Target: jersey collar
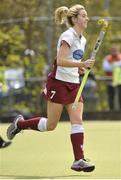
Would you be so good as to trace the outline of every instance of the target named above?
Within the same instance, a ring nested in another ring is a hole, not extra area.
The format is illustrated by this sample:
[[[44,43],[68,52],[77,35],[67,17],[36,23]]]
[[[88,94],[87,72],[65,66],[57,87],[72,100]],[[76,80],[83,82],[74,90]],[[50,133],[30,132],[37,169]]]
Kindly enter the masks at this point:
[[[82,35],[79,36],[76,31],[75,31],[73,27],[68,28],[74,33],[75,36],[76,34],[76,38],[77,36],[80,40],[82,36]]]

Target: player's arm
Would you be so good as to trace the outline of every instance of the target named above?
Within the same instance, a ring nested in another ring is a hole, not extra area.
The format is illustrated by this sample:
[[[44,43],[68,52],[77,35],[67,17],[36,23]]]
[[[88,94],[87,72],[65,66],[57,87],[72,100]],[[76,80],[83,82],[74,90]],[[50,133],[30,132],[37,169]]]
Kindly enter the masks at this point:
[[[90,60],[87,60],[83,62],[81,62],[81,58],[79,61],[74,60],[76,61],[70,61],[67,59],[68,53],[69,55],[70,48],[69,44],[65,41],[62,41],[62,42],[61,46],[57,55],[57,64],[58,66],[69,67],[80,67],[78,68],[82,67],[86,68],[91,67],[94,63],[94,61],[89,59]]]

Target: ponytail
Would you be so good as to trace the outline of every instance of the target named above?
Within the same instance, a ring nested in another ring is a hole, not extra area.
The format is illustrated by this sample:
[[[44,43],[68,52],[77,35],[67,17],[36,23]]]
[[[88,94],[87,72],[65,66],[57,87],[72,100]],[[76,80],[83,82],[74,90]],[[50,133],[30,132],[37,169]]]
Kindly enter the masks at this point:
[[[67,8],[69,7],[63,6],[58,8],[55,10],[55,23],[58,25],[62,24],[66,24],[66,19],[68,12],[69,9]]]

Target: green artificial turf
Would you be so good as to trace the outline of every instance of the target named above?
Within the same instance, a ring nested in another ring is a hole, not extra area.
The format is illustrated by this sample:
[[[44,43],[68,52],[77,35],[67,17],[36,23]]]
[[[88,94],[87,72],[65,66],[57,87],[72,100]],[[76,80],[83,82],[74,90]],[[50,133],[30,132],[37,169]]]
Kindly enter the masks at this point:
[[[47,179],[45,178],[54,179],[121,179],[121,121],[84,121],[85,133],[85,158],[89,158],[96,166],[95,171],[89,173],[71,171],[70,167],[73,161],[72,147],[70,141],[70,122],[60,122],[57,127],[55,131],[51,132],[46,132],[42,133],[37,131],[28,130],[23,133],[18,134],[13,141],[12,145],[6,148],[0,150],[0,178],[3,179]],[[0,124],[0,134],[3,138],[7,140],[6,134],[6,130],[9,124]]]

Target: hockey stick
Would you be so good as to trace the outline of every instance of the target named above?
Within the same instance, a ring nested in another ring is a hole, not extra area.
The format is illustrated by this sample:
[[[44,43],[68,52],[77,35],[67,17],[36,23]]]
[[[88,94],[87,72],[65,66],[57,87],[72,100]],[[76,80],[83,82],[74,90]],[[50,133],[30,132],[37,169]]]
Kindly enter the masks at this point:
[[[98,51],[103,39],[106,32],[108,26],[108,22],[106,20],[102,19],[101,18],[98,22],[98,25],[101,25],[102,27],[97,39],[93,50],[91,54],[90,60],[91,59],[95,59],[96,54]],[[91,70],[92,69],[87,69],[84,75],[80,86],[78,91],[74,102],[72,106],[72,109],[76,109],[78,105],[78,102],[80,98],[82,92],[87,80],[89,74]]]

